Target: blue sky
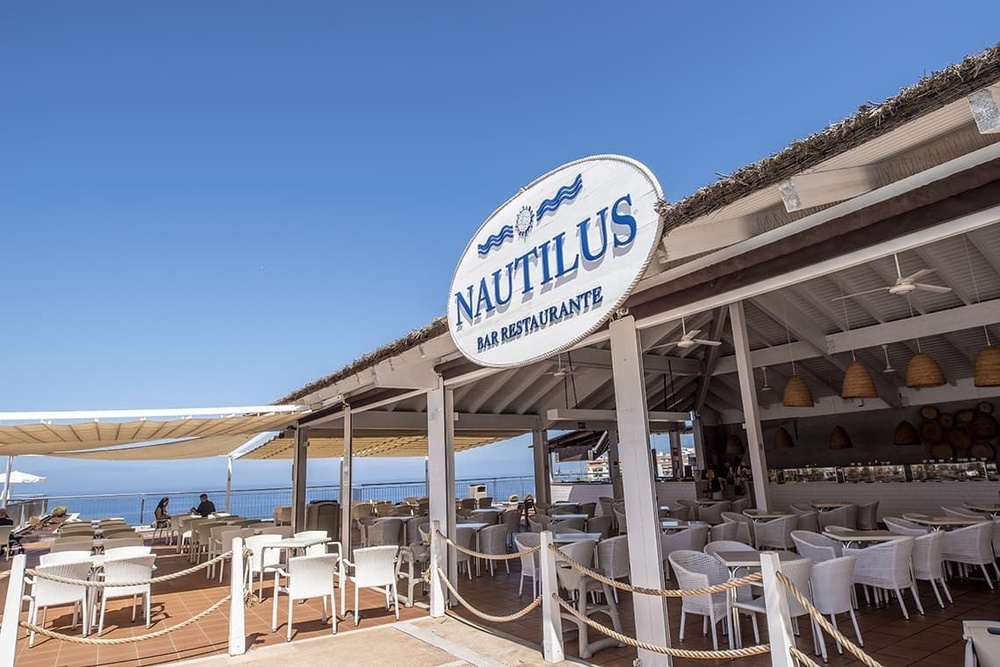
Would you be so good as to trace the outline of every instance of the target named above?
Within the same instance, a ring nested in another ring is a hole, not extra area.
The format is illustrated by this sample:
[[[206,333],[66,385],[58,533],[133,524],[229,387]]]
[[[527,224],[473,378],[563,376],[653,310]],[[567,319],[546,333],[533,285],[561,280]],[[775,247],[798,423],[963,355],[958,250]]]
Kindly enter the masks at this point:
[[[650,166],[671,201],[849,115],[861,104],[886,98],[922,76],[996,43],[1000,5],[994,2],[689,3],[643,2],[369,3],[179,2],[158,5],[126,2],[4,3],[0,9],[0,290],[2,299],[0,411],[266,404],[442,314],[452,271],[463,248],[483,220],[521,186],[564,162],[595,153],[624,153]],[[184,479],[189,486],[219,486],[224,480],[224,461],[140,467],[22,459],[17,466],[50,476],[45,492],[162,488],[158,479]],[[530,453],[522,442],[459,457],[459,474],[530,471]],[[238,481],[287,483],[289,466],[237,464]],[[423,461],[368,463],[372,477],[420,478]],[[315,480],[335,480],[336,462],[316,463]]]

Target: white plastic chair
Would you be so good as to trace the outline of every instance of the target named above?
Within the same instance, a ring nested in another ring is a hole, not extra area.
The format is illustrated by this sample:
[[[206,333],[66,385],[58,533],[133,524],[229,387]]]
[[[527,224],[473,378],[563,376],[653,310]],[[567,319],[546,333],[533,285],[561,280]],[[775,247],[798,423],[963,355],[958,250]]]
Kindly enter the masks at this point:
[[[333,553],[329,554],[322,554],[298,556],[289,559],[287,571],[279,567],[274,570],[275,579],[272,609],[272,633],[278,630],[278,599],[281,593],[288,595],[288,608],[286,641],[291,641],[292,635],[294,602],[318,597],[322,598],[324,623],[329,618],[336,615],[336,605],[334,597],[338,563],[341,555]],[[332,633],[337,635],[337,619],[332,618]],[[282,577],[285,583],[281,584]]]
[[[330,539],[328,530],[307,530],[294,533],[292,537],[310,540],[315,539]],[[322,543],[306,547],[304,555],[321,555],[327,553],[327,543]]]
[[[91,554],[89,550],[69,550],[58,552],[39,555],[39,565],[44,566],[66,563],[89,562]]]
[[[844,548],[844,556],[854,556],[857,560],[854,573],[854,583],[895,592],[904,618],[909,619],[901,589],[910,588],[919,612],[923,615],[923,611],[915,581],[912,576],[910,564],[914,541],[912,538],[901,538],[863,548]]]
[[[539,551],[531,554],[520,556],[521,571],[519,585],[519,597],[523,596],[523,583],[525,578],[530,576],[532,583],[532,598],[536,597],[539,593],[540,586],[539,569]],[[540,533],[519,533],[514,536],[515,549],[520,552],[540,546]]]
[[[802,556],[812,559],[816,564],[835,559],[842,556],[842,546],[840,542],[821,534],[803,530],[792,531],[791,536],[797,552]]]
[[[38,626],[37,615],[39,608],[43,611],[40,627],[44,627],[47,609],[51,606],[73,605],[73,616],[72,627],[76,628],[78,617],[78,606],[82,611],[82,620],[83,636],[88,636],[90,623],[87,587],[81,584],[68,584],[38,577],[28,580],[31,585],[30,593],[23,597],[29,601],[28,623]],[[89,560],[85,562],[61,563],[36,567],[37,572],[83,581],[87,580],[91,569],[91,564]],[[29,647],[33,646],[35,632],[29,632]]]
[[[836,614],[849,613],[854,629],[858,645],[863,646],[862,636],[857,621],[852,601],[853,585],[852,581],[856,560],[853,556],[830,559],[813,565],[811,574],[812,602],[819,613],[829,616],[832,625],[837,629]],[[817,623],[813,621],[814,637],[819,644],[824,662],[827,660],[825,640]],[[838,653],[844,653],[838,640],[837,645]]]
[[[695,590],[726,582],[730,578],[726,567],[714,556],[697,551],[681,549],[669,554],[669,562],[677,578],[678,588],[682,590]],[[718,650],[716,624],[721,621],[728,626],[728,596],[724,591],[716,594],[683,597],[682,602],[679,639],[683,642],[687,614],[702,615],[711,627],[713,650]],[[732,634],[730,634],[730,647],[734,647]]]
[[[233,541],[237,536],[245,540],[255,535],[255,529],[251,527],[245,528],[233,528],[229,530],[222,531],[219,538],[219,543],[213,545],[213,550],[212,557],[214,557],[231,551],[233,547]],[[218,581],[222,583],[224,576],[226,561],[223,560],[218,563],[219,567],[219,574]],[[215,565],[213,564],[210,569],[210,573],[214,576],[214,571]],[[242,554],[234,554],[234,557],[242,557]]]
[[[355,549],[353,555],[353,561],[342,559],[340,571],[341,587],[341,607],[342,615],[346,615],[346,594],[345,581],[351,581],[354,585],[354,621],[356,627],[359,623],[359,589],[364,588],[384,587],[386,604],[386,609],[390,609],[390,593],[394,606],[396,620],[399,620],[399,606],[395,564],[399,547],[391,545]]]
[[[283,539],[281,535],[273,534],[262,534],[248,537],[245,542],[246,548],[250,550],[250,555],[247,561],[246,575],[251,591],[254,577],[259,579],[258,599],[264,599],[262,594],[264,573],[272,571],[279,566],[281,555],[281,549],[274,548],[270,549],[263,549],[264,546],[278,542]]]
[[[938,582],[942,586],[949,603],[953,603],[944,575],[944,567],[942,553],[944,534],[941,530],[932,532],[915,538],[911,561],[913,569],[913,575],[915,579],[929,581],[940,607],[945,608],[937,586]]]
[[[151,579],[156,555],[146,555],[127,558],[105,559],[103,570],[105,584],[142,582]],[[140,596],[144,598],[144,612],[147,629],[151,624],[150,606],[151,590],[151,583],[137,583],[130,586],[106,586],[101,590],[100,599],[100,613],[98,635],[102,634],[103,630],[107,600],[117,598],[132,597],[133,601],[131,622],[135,622],[137,602]]]

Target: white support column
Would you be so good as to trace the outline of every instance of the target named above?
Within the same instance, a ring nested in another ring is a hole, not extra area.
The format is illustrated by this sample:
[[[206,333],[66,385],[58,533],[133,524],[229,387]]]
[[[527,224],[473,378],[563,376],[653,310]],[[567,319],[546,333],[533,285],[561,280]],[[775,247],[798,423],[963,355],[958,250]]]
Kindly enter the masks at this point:
[[[14,667],[15,661],[16,644],[23,600],[24,586],[24,575],[26,567],[26,555],[19,554],[13,558],[7,585],[7,591],[0,631],[0,667]]]
[[[680,479],[683,475],[683,458],[681,452],[681,435],[679,431],[672,431],[668,434],[670,445],[670,455],[674,479]]]
[[[296,429],[295,448],[293,454],[292,481],[292,523],[293,531],[297,532],[305,529],[305,509],[307,466],[307,450],[308,442],[306,430],[300,427]]]
[[[776,552],[764,552],[761,557],[766,614],[771,651],[771,663],[773,667],[794,667],[799,663],[790,655],[789,648],[796,645],[784,587],[775,576],[780,570],[780,560]]]
[[[609,475],[612,487],[612,497],[617,501],[623,499],[623,491],[621,470],[619,448],[619,437],[617,429],[609,429],[608,433],[609,437],[608,459],[609,467]]]
[[[446,561],[446,544],[436,535],[441,528],[440,521],[431,521],[430,564],[430,617],[439,618],[445,615],[448,593],[441,576],[439,570]]]
[[[352,477],[353,455],[353,418],[350,406],[345,404],[343,416],[344,430],[344,444],[341,465],[340,495],[341,511],[341,533],[340,540],[342,545],[344,557],[350,559],[352,552],[351,548],[352,526]]]
[[[539,503],[551,503],[551,470],[547,431],[540,429],[535,429],[532,433],[532,440],[535,488],[535,500]]]
[[[231,504],[232,481],[233,473],[233,460],[232,456],[227,456],[227,477],[225,503],[225,512],[229,513]]]
[[[245,604],[244,597],[244,539],[237,537],[232,540],[231,577],[230,587],[231,591],[229,622],[229,636],[228,651],[229,655],[242,655],[246,652]]]
[[[763,446],[763,440],[750,355],[750,350],[743,304],[741,301],[729,305],[731,322],[744,419],[744,425],[748,454],[750,461],[756,505],[758,509],[766,511],[769,507],[768,496],[767,469]]]
[[[561,608],[554,598],[558,597],[559,588],[557,580],[555,561],[555,555],[552,550],[553,542],[553,535],[551,531],[543,531],[540,535],[540,544],[541,550],[539,556],[542,603],[543,647],[543,657],[546,662],[553,663],[560,663],[565,659],[562,635],[562,629]]]
[[[3,488],[2,507],[6,508],[9,500],[10,486],[10,480],[13,468],[13,456],[9,455],[7,458],[6,474]]]
[[[702,469],[707,469],[707,463],[704,438],[703,421],[700,415],[695,417],[692,423],[692,432],[693,436],[696,461],[694,473],[695,479],[698,479],[698,471]]]
[[[427,397],[428,432],[428,460],[430,484],[429,493],[429,517],[432,523],[438,522],[443,533],[450,537],[455,535],[456,514],[455,509],[454,436],[453,391],[445,386],[440,377],[438,387],[428,392]],[[440,564],[453,583],[457,582],[457,561],[449,556],[448,549],[440,548],[439,552]],[[435,596],[435,590],[432,586],[431,595]],[[431,604],[433,608],[436,602],[433,598]]]
[[[634,317],[628,315],[611,321],[610,326],[613,376],[620,446],[621,465],[626,513],[629,525],[628,536],[631,582],[634,586],[662,589],[665,585],[656,494],[650,455],[650,439],[647,402],[641,352]],[[633,603],[637,640],[666,647],[671,645],[665,597],[634,595]],[[639,649],[639,659],[643,667],[655,667],[673,664],[669,656]]]

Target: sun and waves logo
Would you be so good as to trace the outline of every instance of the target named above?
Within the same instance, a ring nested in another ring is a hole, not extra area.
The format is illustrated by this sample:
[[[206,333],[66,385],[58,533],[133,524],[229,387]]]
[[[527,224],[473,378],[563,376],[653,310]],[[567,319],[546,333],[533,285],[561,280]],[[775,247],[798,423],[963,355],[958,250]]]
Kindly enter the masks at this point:
[[[485,257],[493,250],[499,248],[508,240],[514,238],[515,231],[522,238],[527,237],[534,227],[536,222],[540,223],[543,216],[554,214],[562,204],[572,202],[578,195],[583,187],[582,174],[578,174],[571,184],[560,187],[552,198],[543,200],[534,211],[529,205],[523,206],[517,214],[514,223],[503,225],[498,233],[488,236],[485,242],[477,245],[479,257]]]

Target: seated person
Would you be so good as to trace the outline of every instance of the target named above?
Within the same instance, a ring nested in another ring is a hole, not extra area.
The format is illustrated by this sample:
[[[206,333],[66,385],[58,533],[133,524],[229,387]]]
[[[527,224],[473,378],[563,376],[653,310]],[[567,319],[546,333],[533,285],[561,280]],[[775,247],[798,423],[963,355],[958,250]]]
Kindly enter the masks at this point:
[[[170,526],[170,515],[167,511],[169,501],[169,497],[163,497],[159,502],[154,512],[154,517],[153,528],[166,528]]]
[[[213,502],[209,500],[207,494],[204,493],[200,495],[200,504],[196,507],[192,507],[190,511],[193,514],[198,514],[202,517],[207,517],[211,514],[217,511]]]
[[[24,549],[18,537],[11,532],[7,545],[0,545],[0,549],[7,548],[8,552],[12,553],[14,548],[18,548],[20,553],[24,553]],[[13,526],[14,524],[12,520],[7,515],[6,508],[0,508],[0,526]]]

